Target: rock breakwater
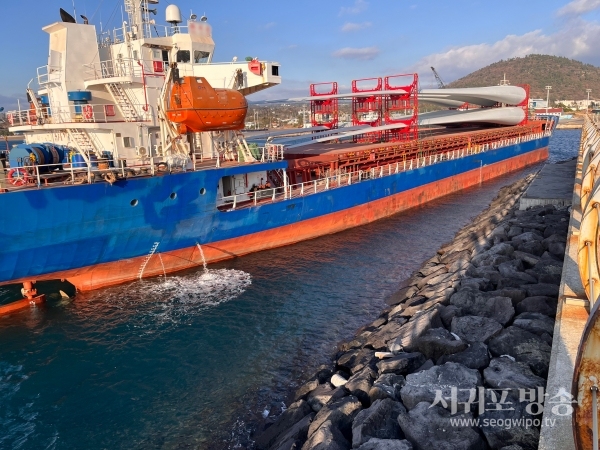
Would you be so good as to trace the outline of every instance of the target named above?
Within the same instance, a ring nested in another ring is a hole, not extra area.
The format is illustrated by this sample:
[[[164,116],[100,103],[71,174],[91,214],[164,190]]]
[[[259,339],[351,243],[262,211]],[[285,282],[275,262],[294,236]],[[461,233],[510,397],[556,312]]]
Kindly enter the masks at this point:
[[[401,284],[399,291],[388,299],[388,308],[372,323],[360,329],[352,340],[341,344],[331,366],[324,366],[307,382],[298,389],[291,405],[256,436],[255,445],[260,450],[332,450],[487,449],[537,449],[544,390],[546,382],[569,217],[568,210],[545,205],[520,212],[515,206],[533,177],[529,177],[502,189],[486,210],[460,231],[415,273]]]

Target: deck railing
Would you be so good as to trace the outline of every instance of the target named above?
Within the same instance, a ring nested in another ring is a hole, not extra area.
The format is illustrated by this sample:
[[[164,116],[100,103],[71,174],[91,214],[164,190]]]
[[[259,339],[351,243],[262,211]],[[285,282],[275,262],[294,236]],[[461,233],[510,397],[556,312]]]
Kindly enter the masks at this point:
[[[423,167],[476,154],[503,147],[517,144],[550,136],[552,132],[541,132],[522,137],[507,139],[493,143],[455,150],[384,165],[366,170],[339,173],[316,180],[279,187],[273,187],[245,193],[222,197],[219,207],[228,207],[224,211],[232,211],[240,208],[253,206],[259,203],[281,201],[305,196],[323,192],[333,189],[359,183],[365,180],[380,178]]]
[[[103,165],[112,163],[112,167],[101,169],[95,159],[88,164],[83,162],[42,165],[23,162],[20,167],[0,168],[0,193],[49,186],[56,183],[76,184],[102,182],[110,182],[113,178],[104,176],[110,172],[121,178],[136,176],[154,176],[166,171],[193,171],[204,170],[230,162],[236,162],[236,159],[227,159],[224,154],[217,157],[194,154],[184,162],[175,162],[168,156],[154,156],[109,160],[100,160]],[[551,132],[542,132],[526,136],[503,140],[496,143],[474,146],[460,150],[444,151],[424,157],[415,158],[380,166],[365,171],[343,172],[311,181],[218,198],[218,206],[231,210],[266,201],[280,201],[317,193],[370,179],[379,178],[397,173],[467,156],[506,146],[513,145],[549,136]],[[260,162],[275,162],[284,158],[284,149],[279,144],[256,149],[259,158],[255,158]]]
[[[87,105],[70,105],[56,108],[48,107],[44,107],[37,109],[27,109],[10,111],[6,113],[7,122],[12,126],[55,124],[92,123],[98,123],[121,122],[126,121],[116,104],[89,104]],[[136,117],[130,119],[134,119],[138,121],[145,121],[152,120],[152,111],[150,107],[147,112],[144,109],[145,105],[141,104],[132,104]]]

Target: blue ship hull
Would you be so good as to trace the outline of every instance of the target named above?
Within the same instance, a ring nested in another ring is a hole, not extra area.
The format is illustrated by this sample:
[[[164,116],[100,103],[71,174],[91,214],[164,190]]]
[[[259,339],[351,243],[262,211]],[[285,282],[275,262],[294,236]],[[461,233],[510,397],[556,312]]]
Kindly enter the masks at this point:
[[[0,207],[3,213],[0,219],[0,284],[26,280],[40,280],[98,265],[145,256],[157,242],[161,253],[215,243],[236,239],[296,224],[352,209],[426,185],[433,186],[442,180],[525,155],[548,146],[549,136],[538,139],[397,173],[310,195],[227,211],[217,210],[217,186],[221,177],[244,173],[287,168],[287,161],[206,170],[118,181],[111,185],[103,183],[23,190],[0,195]]]

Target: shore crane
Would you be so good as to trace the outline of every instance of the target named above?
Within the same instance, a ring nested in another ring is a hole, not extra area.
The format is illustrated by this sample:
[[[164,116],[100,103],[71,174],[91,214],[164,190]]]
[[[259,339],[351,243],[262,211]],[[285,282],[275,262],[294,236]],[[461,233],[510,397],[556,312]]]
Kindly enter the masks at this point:
[[[446,87],[445,84],[439,75],[436,70],[432,65],[431,68],[437,82],[438,86],[439,89],[443,89]]]

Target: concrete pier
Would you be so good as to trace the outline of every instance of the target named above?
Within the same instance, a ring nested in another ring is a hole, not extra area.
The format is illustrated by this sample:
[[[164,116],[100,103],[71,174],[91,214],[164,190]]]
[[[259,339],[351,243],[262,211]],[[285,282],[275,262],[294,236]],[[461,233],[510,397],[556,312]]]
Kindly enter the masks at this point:
[[[555,324],[551,357],[546,390],[547,395],[546,401],[562,389],[569,393],[571,389],[575,362],[582,335],[588,316],[588,303],[580,277],[577,262],[578,236],[582,212],[580,206],[579,190],[581,185],[581,155],[578,160],[569,161],[569,168],[574,168],[569,177],[560,175],[546,177],[545,182],[540,181],[539,185],[535,192],[540,194],[545,188],[551,191],[558,189],[553,183],[563,183],[560,189],[564,189],[567,182],[570,186],[572,210],[570,220]],[[541,425],[539,450],[575,450],[572,420],[571,416],[557,416],[551,412],[551,404],[546,404],[542,424],[553,423],[552,427]]]
[[[529,207],[550,204],[558,207],[572,205],[573,189],[573,182],[577,161],[573,160],[554,164],[547,164],[543,167],[520,200],[519,210],[524,210]]]

